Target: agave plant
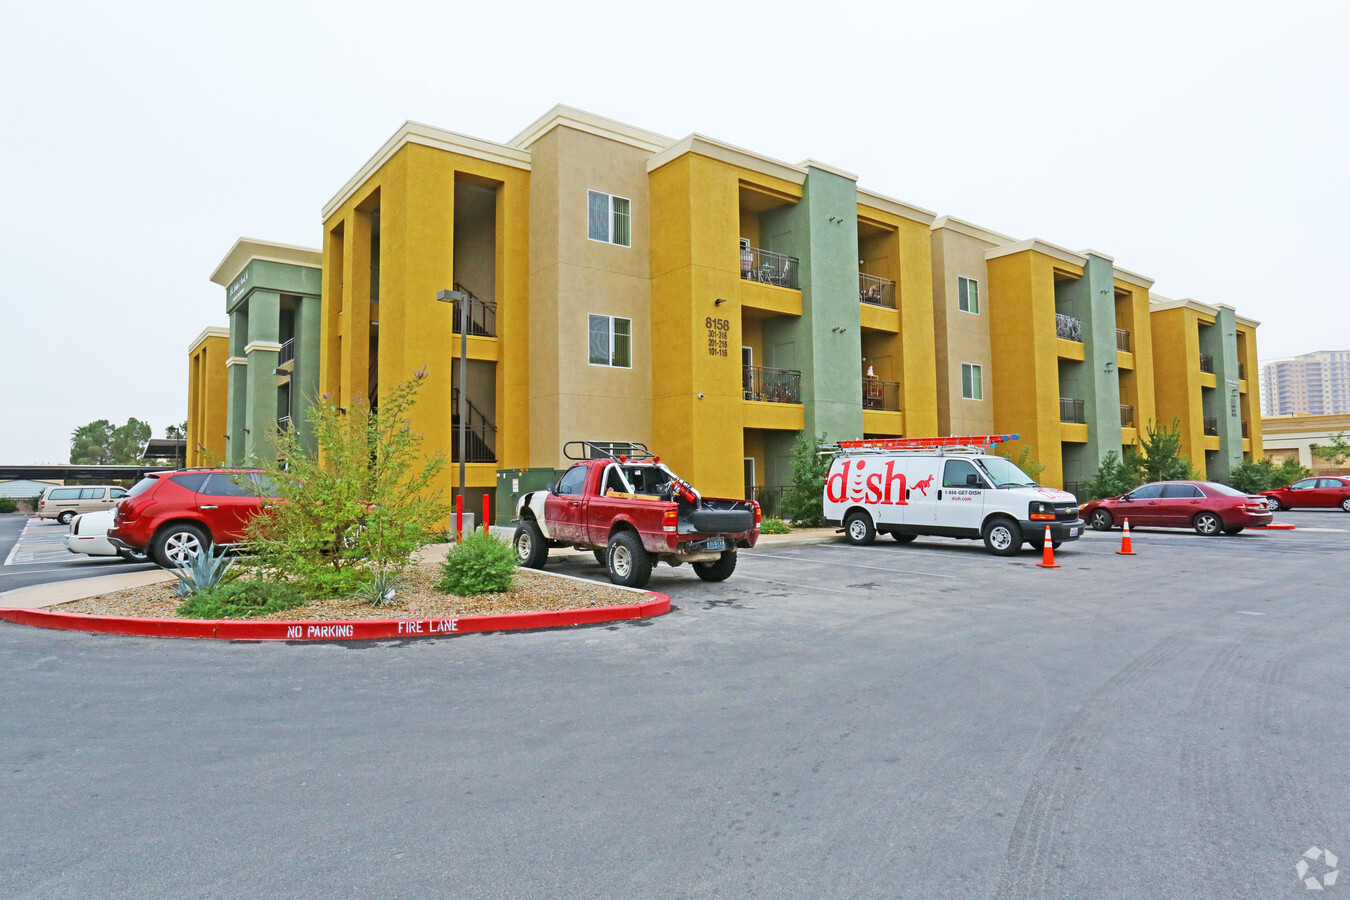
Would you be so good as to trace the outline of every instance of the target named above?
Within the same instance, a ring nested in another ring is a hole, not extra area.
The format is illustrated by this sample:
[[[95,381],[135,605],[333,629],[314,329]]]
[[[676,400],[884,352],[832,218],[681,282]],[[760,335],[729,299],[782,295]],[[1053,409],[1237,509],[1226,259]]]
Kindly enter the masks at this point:
[[[180,597],[186,598],[198,593],[215,587],[221,584],[226,574],[233,567],[233,560],[226,557],[223,550],[213,556],[209,548],[191,558],[187,565],[171,570],[178,580],[175,590]]]
[[[387,570],[382,570],[375,573],[371,582],[364,584],[354,595],[374,606],[383,606],[392,602],[396,592],[396,588],[399,578],[399,572]]]

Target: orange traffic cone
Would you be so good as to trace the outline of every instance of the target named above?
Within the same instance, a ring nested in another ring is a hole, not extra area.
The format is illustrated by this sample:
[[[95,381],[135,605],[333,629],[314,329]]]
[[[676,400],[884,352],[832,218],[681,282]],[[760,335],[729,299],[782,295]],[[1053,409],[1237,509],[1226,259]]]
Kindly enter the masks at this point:
[[[1043,546],[1043,557],[1041,562],[1035,565],[1039,567],[1052,568],[1061,567],[1054,560],[1053,544],[1051,534],[1051,527],[1046,525]]]
[[[1123,529],[1123,536],[1121,549],[1117,551],[1117,555],[1138,555],[1132,549],[1128,517],[1124,522]]]

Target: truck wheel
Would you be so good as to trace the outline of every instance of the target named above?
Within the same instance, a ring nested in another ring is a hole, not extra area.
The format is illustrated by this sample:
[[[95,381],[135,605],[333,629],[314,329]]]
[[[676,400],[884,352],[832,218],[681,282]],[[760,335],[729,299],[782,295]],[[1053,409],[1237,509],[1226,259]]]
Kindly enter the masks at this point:
[[[1020,526],[1014,520],[1003,518],[996,518],[987,523],[983,532],[983,539],[986,547],[992,554],[1008,556],[1015,555],[1021,550],[1022,538]]]
[[[843,524],[846,539],[849,543],[861,546],[870,544],[875,540],[876,532],[870,516],[864,511],[854,511],[847,516]]]
[[[602,566],[607,566],[607,556],[608,552],[607,549],[597,549],[592,552],[597,563]]]
[[[548,546],[536,521],[532,518],[525,518],[517,529],[513,544],[519,566],[540,569],[544,567],[548,554]]]
[[[607,565],[612,582],[623,586],[640,588],[645,586],[649,581],[653,564],[650,556],[642,545],[640,538],[632,531],[621,531],[613,536],[607,550]]]
[[[709,582],[720,582],[729,578],[735,569],[737,561],[737,552],[733,550],[722,551],[719,560],[712,562],[696,562],[692,564],[694,571],[700,579]]]

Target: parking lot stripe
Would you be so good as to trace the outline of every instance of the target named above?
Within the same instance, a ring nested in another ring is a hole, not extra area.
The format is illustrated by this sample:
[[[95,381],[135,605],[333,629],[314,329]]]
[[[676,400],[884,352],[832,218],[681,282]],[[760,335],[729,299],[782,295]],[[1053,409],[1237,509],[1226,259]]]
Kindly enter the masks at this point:
[[[926,572],[888,567],[867,565],[851,563],[832,564],[846,567],[882,571],[899,574],[917,575],[927,577],[954,578],[959,576],[951,574]],[[753,556],[757,559],[761,558],[800,561],[802,557],[781,556],[770,554],[764,554],[756,552]],[[827,547],[832,545],[819,545]],[[839,550],[848,548],[835,548]]]

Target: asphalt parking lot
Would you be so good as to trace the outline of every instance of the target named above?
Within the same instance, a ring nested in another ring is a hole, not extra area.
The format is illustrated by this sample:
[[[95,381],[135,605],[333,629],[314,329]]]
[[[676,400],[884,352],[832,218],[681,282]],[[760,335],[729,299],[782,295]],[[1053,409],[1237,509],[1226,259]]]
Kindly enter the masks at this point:
[[[1350,514],[1299,512],[1278,515],[1300,529],[1213,538],[1156,529],[1134,532],[1135,558],[1116,555],[1121,533],[1093,534],[1058,551],[1059,570],[1036,569],[1037,554],[995,559],[977,543],[923,538],[909,545],[773,547],[746,554],[730,582],[704,585],[687,569],[658,568],[650,588],[671,594],[676,610],[655,620],[564,630],[364,644],[280,645],[139,639],[43,631],[0,623],[0,866],[7,896],[40,897],[203,895],[543,897],[1306,897],[1295,866],[1314,846],[1350,860],[1350,732],[1346,605],[1350,590]],[[600,579],[601,567],[580,556],[550,569]],[[1325,855],[1311,859],[1308,878],[1330,874]]]
[[[151,563],[136,564],[125,562],[117,557],[95,557],[83,554],[73,554],[64,547],[63,540],[70,527],[51,520],[40,520],[35,517],[8,514],[0,516],[0,593],[32,585],[154,569]]]

